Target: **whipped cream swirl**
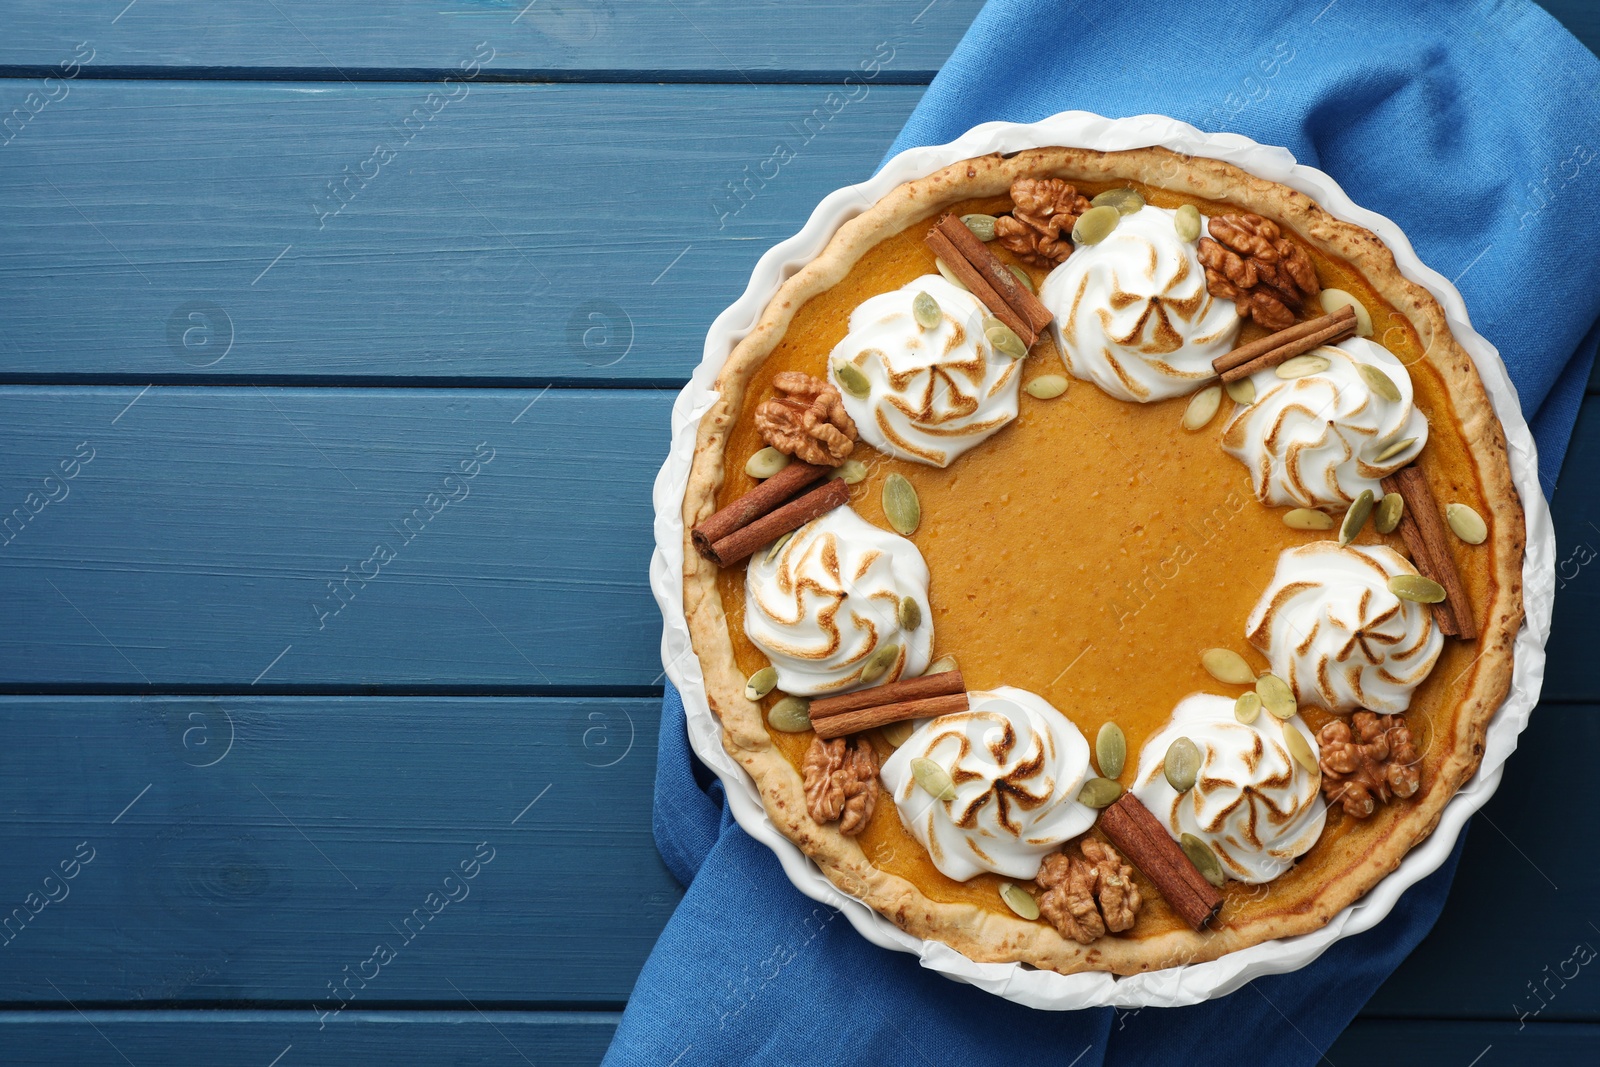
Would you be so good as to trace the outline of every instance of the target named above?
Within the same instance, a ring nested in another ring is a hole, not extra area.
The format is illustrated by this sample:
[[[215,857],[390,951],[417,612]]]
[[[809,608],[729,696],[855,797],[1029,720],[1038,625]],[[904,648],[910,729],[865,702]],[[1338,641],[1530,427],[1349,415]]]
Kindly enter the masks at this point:
[[[1241,320],[1232,301],[1215,299],[1208,291],[1194,243],[1183,241],[1176,232],[1173,211],[1149,206],[1122,218],[1114,231],[1098,244],[1078,247],[1064,263],[1052,271],[1041,288],[1041,300],[1055,316],[1053,326],[1066,366],[1075,377],[1093,382],[1112,397],[1128,401],[1149,402],[1184,395],[1216,376],[1211,361],[1233,348]]]
[[[1022,363],[992,350],[984,335],[983,322],[988,312],[975,296],[936,275],[924,275],[897,290],[870,298],[851,312],[849,333],[829,355],[830,379],[839,387],[845,407],[865,440],[880,452],[942,468],[1017,417]],[[842,387],[835,369],[841,363],[853,364],[864,373],[871,389],[866,397],[856,397]],[[926,329],[913,318],[913,300],[924,291],[937,302],[941,315],[938,325]]]
[[[896,804],[902,822],[927,849],[937,869],[961,882],[985,871],[1016,879],[1033,879],[1045,855],[1092,827],[1097,812],[1077,802],[1076,796],[1089,775],[1089,745],[1075,725],[1040,696],[1011,686],[970,693],[969,711],[934,718],[921,725],[883,765],[882,778]],[[932,759],[950,773],[956,794],[953,800],[939,800],[917,784],[910,769],[913,757]]]
[[[1270,506],[1341,509],[1367,488],[1381,498],[1380,479],[1412,461],[1427,443],[1428,421],[1414,403],[1412,382],[1404,365],[1383,347],[1365,338],[1354,338],[1313,351],[1331,363],[1327,370],[1289,381],[1278,377],[1274,368],[1250,376],[1257,394],[1254,403],[1236,410],[1223,430],[1222,448],[1247,466],[1258,500]],[[1394,384],[1400,399],[1388,400],[1373,390],[1358,368],[1363,364],[1377,369]],[[1412,443],[1381,462],[1377,458],[1394,445],[1411,438]]]
[[[1406,711],[1414,689],[1431,671],[1444,642],[1429,606],[1396,597],[1386,586],[1390,576],[1417,573],[1414,567],[1393,549],[1380,545],[1341,546],[1330,540],[1289,548],[1280,554],[1274,577],[1247,619],[1246,638],[1268,657],[1272,672],[1288,682],[1300,703],[1315,704],[1338,714],[1365,708],[1385,715]]]
[[[799,528],[770,561],[766,550],[757,552],[748,564],[746,580],[745,633],[768,656],[778,675],[777,689],[798,696],[827,695],[861,687],[861,670],[876,650],[893,643],[900,652],[874,685],[919,675],[929,664],[933,626],[928,597],[930,574],[921,553],[910,540],[870,524],[846,504]],[[903,631],[898,622],[900,599],[909,596],[919,605],[921,621],[915,630]]]
[[[1228,876],[1249,884],[1268,882],[1284,872],[1317,841],[1325,825],[1326,808],[1320,792],[1320,774],[1309,772],[1291,756],[1283,736],[1286,729],[1299,731],[1313,755],[1320,755],[1316,738],[1298,716],[1284,722],[1263,711],[1250,725],[1236,721],[1233,698],[1195,693],[1180,701],[1166,726],[1146,742],[1141,752],[1133,794],[1165,825],[1174,839],[1187,832],[1201,839],[1214,851]],[[1193,787],[1181,795],[1166,780],[1163,765],[1167,750],[1180,737],[1188,737],[1201,752],[1201,765]]]

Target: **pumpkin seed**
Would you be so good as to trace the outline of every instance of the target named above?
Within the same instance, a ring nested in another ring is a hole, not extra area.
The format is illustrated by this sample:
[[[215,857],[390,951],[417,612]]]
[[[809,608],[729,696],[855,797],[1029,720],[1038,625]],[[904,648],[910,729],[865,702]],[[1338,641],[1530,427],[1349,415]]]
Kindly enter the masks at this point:
[[[750,457],[745,466],[745,472],[751,477],[758,479],[770,478],[789,464],[791,457],[773,447],[769,446],[759,450]]]
[[[862,461],[854,459],[847,459],[836,471],[835,476],[840,478],[847,484],[856,484],[862,481],[867,475],[867,468]]]
[[[876,649],[863,664],[859,677],[860,683],[869,684],[878,680],[897,662],[900,654],[900,645],[891,642]]]
[[[1247,725],[1254,722],[1258,716],[1262,706],[1261,698],[1254,692],[1247,692],[1237,699],[1234,706],[1234,714],[1237,721]]]
[[[1113,722],[1106,722],[1098,731],[1095,744],[1096,762],[1102,775],[1112,779],[1118,778],[1124,768],[1126,756],[1126,740],[1123,730]]]
[[[1338,289],[1324,288],[1319,295],[1319,303],[1324,313],[1331,314],[1348,305],[1354,308],[1357,324],[1357,336],[1370,337],[1374,335],[1373,323],[1370,314],[1363,304],[1348,292]]]
[[[747,681],[745,693],[747,699],[753,701],[758,700],[770,693],[777,684],[777,673],[775,667],[768,666],[753,673]]]
[[[1186,737],[1178,737],[1169,747],[1163,760],[1163,771],[1170,786],[1180,794],[1193,788],[1200,768],[1201,753],[1196,743]]]
[[[1145,200],[1138,192],[1130,188],[1116,188],[1102,192],[1091,199],[1091,206],[1112,206],[1123,216],[1134,214],[1145,206]]]
[[[1473,545],[1480,545],[1486,540],[1488,532],[1485,520],[1470,506],[1455,501],[1446,506],[1447,523],[1455,534],[1466,543]]]
[[[1286,722],[1283,726],[1283,735],[1286,747],[1293,759],[1309,773],[1315,775],[1320,773],[1318,762],[1303,734],[1296,728]]]
[[[1180,846],[1185,854],[1208,883],[1219,889],[1224,887],[1226,880],[1221,864],[1213,851],[1203,840],[1192,834],[1185,833],[1180,836]]]
[[[1401,394],[1393,379],[1381,369],[1370,364],[1357,363],[1357,369],[1360,376],[1372,392],[1388,402],[1400,402]]]
[[[1068,379],[1064,376],[1051,374],[1037,377],[1029,381],[1024,387],[1026,392],[1037,399],[1046,400],[1061,396],[1067,389],[1069,385]]]
[[[1291,528],[1300,530],[1317,531],[1333,529],[1334,522],[1331,516],[1319,510],[1300,508],[1296,508],[1285,513],[1283,517],[1284,524]]]
[[[1194,394],[1186,409],[1181,421],[1184,429],[1192,432],[1200,430],[1212,420],[1220,406],[1223,389],[1219,386],[1210,386]]]
[[[938,272],[951,284],[964,291],[970,291],[964,282],[945,264],[943,260],[936,257],[935,261]]]
[[[1417,437],[1408,437],[1392,444],[1379,453],[1374,462],[1383,463],[1397,456],[1408,449],[1417,441]]]
[[[996,218],[991,215],[975,213],[962,216],[962,221],[972,233],[984,242],[993,241],[996,235],[995,230]]]
[[[897,748],[903,746],[909,739],[916,729],[914,721],[905,720],[886,724],[880,728],[883,736],[890,744]]]
[[[913,778],[917,785],[936,799],[949,802],[957,797],[952,777],[946,769],[934,760],[926,757],[915,757],[910,762]]]
[[[1040,915],[1039,907],[1034,897],[1024,889],[1011,883],[1004,883],[1000,886],[999,894],[1009,908],[1020,917],[1026,920],[1037,920]]]
[[[1077,801],[1085,806],[1097,810],[1104,809],[1121,797],[1125,790],[1121,784],[1111,779],[1103,777],[1095,777],[1087,780],[1080,790]]]
[[[1254,402],[1256,397],[1256,389],[1251,379],[1246,377],[1227,384],[1225,388],[1230,398],[1237,404],[1241,406],[1248,406]]]
[[[774,704],[768,713],[768,722],[773,728],[785,733],[800,733],[812,728],[809,713],[809,701],[795,696],[785,696]]]
[[[1375,528],[1379,534],[1390,534],[1398,527],[1404,511],[1404,498],[1398,493],[1387,493],[1377,506],[1374,521]]]
[[[781,537],[768,549],[764,561],[769,563],[773,561],[793,536],[796,531],[791,531]]]
[[[1003,324],[986,328],[985,337],[991,347],[999,353],[1014,359],[1023,359],[1027,354],[1027,348],[1015,332]]]
[[[886,517],[892,529],[901,534],[908,536],[914,532],[920,523],[921,512],[919,499],[915,489],[903,475],[892,472],[885,481],[882,493],[882,506]]]
[[[870,384],[864,372],[858,367],[853,364],[844,362],[834,364],[834,374],[840,386],[850,395],[859,399],[865,399],[870,393]]]
[[[1341,546],[1349,545],[1359,533],[1373,510],[1373,501],[1374,495],[1371,489],[1364,489],[1350,505],[1340,526],[1338,541]]]
[[[1027,290],[1031,293],[1037,293],[1035,285],[1030,275],[1020,266],[1014,264],[1008,265],[1008,269]]]
[[[1256,676],[1255,672],[1239,654],[1229,649],[1221,648],[1210,648],[1203,651],[1201,657],[1202,666],[1213,678],[1226,684],[1247,685],[1254,683]]]
[[[1437,582],[1418,574],[1402,574],[1388,578],[1387,587],[1398,598],[1416,603],[1434,604],[1442,602],[1446,599],[1446,590]]]
[[[1121,215],[1117,208],[1107,205],[1092,207],[1080,216],[1073,227],[1071,236],[1075,243],[1085,245],[1094,245],[1100,243],[1115,230],[1120,221]]]
[[[919,291],[913,299],[912,309],[913,317],[919,326],[925,329],[932,329],[940,325],[943,320],[943,313],[936,299],[925,291]]]
[[[1287,360],[1275,367],[1275,375],[1281,379],[1290,380],[1301,378],[1326,371],[1331,367],[1331,361],[1326,357],[1311,352]]]
[[[922,674],[930,675],[949,672],[959,669],[956,657],[947,654],[936,659]]]
[[[918,629],[922,620],[922,612],[919,604],[912,596],[905,596],[900,601],[897,614],[898,622],[901,629],[908,632]]]
[[[1174,217],[1175,230],[1180,240],[1187,242],[1193,242],[1197,240],[1201,231],[1201,217],[1197,207],[1191,204],[1180,206],[1176,211]]]
[[[1287,682],[1275,675],[1268,673],[1257,679],[1255,690],[1266,710],[1278,719],[1285,720],[1293,717],[1298,711],[1295,697]]]

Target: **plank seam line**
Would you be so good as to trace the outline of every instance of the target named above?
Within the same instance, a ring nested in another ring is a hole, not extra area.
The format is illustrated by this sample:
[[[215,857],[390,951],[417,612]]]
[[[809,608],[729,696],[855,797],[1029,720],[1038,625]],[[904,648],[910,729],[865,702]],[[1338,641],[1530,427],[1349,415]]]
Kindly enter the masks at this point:
[[[474,83],[502,85],[647,86],[709,86],[748,85],[758,88],[809,87],[837,87],[848,77],[861,75],[857,69],[748,70],[738,71],[711,68],[669,70],[584,68],[567,70],[544,68],[511,68],[492,73],[483,70]],[[289,83],[343,83],[379,86],[442,84],[447,78],[460,78],[457,68],[377,68],[340,71],[327,67],[285,68],[241,66],[231,67],[131,65],[84,67],[75,79],[79,82],[104,81],[189,83],[214,82],[274,84]],[[873,80],[874,86],[926,87],[937,73],[937,69],[882,70]],[[15,64],[0,65],[0,80],[33,80],[60,76],[57,63],[45,65]]]

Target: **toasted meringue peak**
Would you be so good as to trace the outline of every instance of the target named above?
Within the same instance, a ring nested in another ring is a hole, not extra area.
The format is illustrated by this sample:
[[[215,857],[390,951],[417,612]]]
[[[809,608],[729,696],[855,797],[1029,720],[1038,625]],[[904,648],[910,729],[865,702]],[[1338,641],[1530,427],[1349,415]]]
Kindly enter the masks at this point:
[[[1033,879],[1044,856],[1092,827],[1097,812],[1077,802],[1076,796],[1089,774],[1089,744],[1075,725],[1040,696],[1011,686],[969,693],[970,710],[928,720],[885,762],[881,774],[905,826],[927,849],[937,869],[960,882],[986,871],[1017,879]],[[913,759],[930,758],[948,772],[954,783],[955,799],[941,801],[917,785],[912,772]]]
[[[1411,462],[1427,442],[1428,420],[1414,404],[1412,382],[1404,365],[1383,347],[1365,338],[1354,338],[1313,351],[1329,361],[1329,369],[1286,381],[1271,368],[1250,376],[1256,395],[1254,403],[1236,410],[1223,430],[1222,448],[1247,466],[1257,498],[1269,506],[1341,509],[1367,489],[1382,497],[1380,479]],[[1361,364],[1375,369],[1391,381],[1400,398],[1391,401],[1378,394],[1363,376]],[[1387,451],[1410,438],[1410,444],[1389,456]]]
[[[1298,716],[1284,722],[1264,713],[1247,725],[1236,720],[1232,698],[1195,693],[1179,702],[1166,726],[1146,741],[1141,752],[1133,794],[1164,824],[1174,839],[1187,832],[1201,839],[1214,851],[1229,877],[1247,883],[1263,883],[1278,877],[1317,841],[1325,825],[1326,808],[1320,792],[1320,775],[1310,772],[1293,758],[1284,739],[1284,730],[1298,730],[1314,756],[1320,753],[1315,737]],[[1193,787],[1181,795],[1167,782],[1163,766],[1167,749],[1180,737],[1188,737],[1201,751],[1201,764]]]
[[[1280,555],[1275,574],[1246,621],[1246,638],[1267,656],[1273,673],[1287,681],[1301,704],[1314,704],[1339,714],[1363,708],[1387,715],[1406,711],[1414,689],[1431,672],[1444,642],[1429,606],[1397,597],[1386,584],[1392,576],[1417,573],[1414,567],[1393,549],[1380,545],[1341,545],[1323,540],[1287,549]]]
[[[800,528],[769,561],[766,549],[752,556],[746,575],[745,633],[768,656],[778,675],[777,689],[798,696],[828,695],[862,687],[861,670],[874,651],[888,644],[896,644],[901,652],[875,685],[919,675],[929,664],[934,618],[928,602],[929,571],[919,550],[910,540],[866,522],[849,506],[841,506]],[[920,607],[920,623],[913,631],[903,631],[899,624],[899,603],[909,595]]]
[[[985,338],[983,324],[987,311],[975,296],[936,275],[925,275],[899,289],[867,299],[851,313],[849,333],[829,356],[830,380],[841,387],[844,403],[862,438],[880,452],[942,468],[1017,417],[1022,362],[995,352]],[[862,398],[843,388],[834,369],[842,363],[854,364],[865,376],[871,390]],[[940,316],[937,326],[925,328],[916,321],[912,302],[924,291],[937,302]]]
[[[1041,300],[1055,316],[1053,328],[1068,369],[1074,376],[1092,382],[1117,399],[1144,402],[1184,395],[1216,377],[1211,361],[1232,349],[1241,321],[1232,301],[1215,299],[1208,291],[1195,246],[1176,235],[1174,211],[1148,206],[1121,219],[1116,229],[1097,245],[1081,246],[1048,276],[1040,291]]]

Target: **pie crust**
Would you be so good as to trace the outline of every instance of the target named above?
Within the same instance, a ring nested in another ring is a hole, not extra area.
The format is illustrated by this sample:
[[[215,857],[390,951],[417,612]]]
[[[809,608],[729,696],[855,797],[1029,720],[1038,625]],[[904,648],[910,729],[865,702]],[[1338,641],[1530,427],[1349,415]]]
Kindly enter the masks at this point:
[[[701,420],[683,506],[685,529],[683,598],[691,638],[702,667],[710,707],[721,723],[724,747],[754,779],[769,817],[845,893],[864,902],[914,936],[943,942],[976,962],[1019,962],[1064,973],[1095,970],[1127,975],[1207,960],[1262,942],[1315,931],[1395,869],[1408,851],[1432,832],[1446,803],[1475,771],[1482,755],[1486,728],[1511,686],[1513,643],[1523,617],[1521,578],[1526,525],[1507,463],[1505,438],[1471,359],[1451,334],[1443,310],[1422,287],[1402,277],[1391,253],[1371,231],[1331,217],[1306,195],[1224,163],[1153,148],[1109,153],[1056,147],[969,159],[900,186],[839,229],[820,255],[784,282],[749,335],[733,350],[715,385],[719,398]],[[1346,834],[1318,850],[1316,882],[1301,880],[1237,917],[1223,911],[1221,926],[1199,933],[1172,925],[1141,937],[1138,929],[1083,945],[1062,937],[1048,923],[1027,921],[963,900],[935,900],[909,879],[874,866],[856,839],[808,818],[800,773],[772,741],[758,703],[747,700],[714,568],[688,543],[688,530],[713,512],[724,477],[724,454],[752,379],[807,301],[841,282],[861,257],[884,240],[965,200],[1004,196],[1018,177],[1057,177],[1088,184],[1129,181],[1272,218],[1311,249],[1347,263],[1407,321],[1424,347],[1424,359],[1438,375],[1473,464],[1490,521],[1488,601],[1473,604],[1483,629],[1467,683],[1446,721],[1435,721],[1423,787],[1378,833]]]

